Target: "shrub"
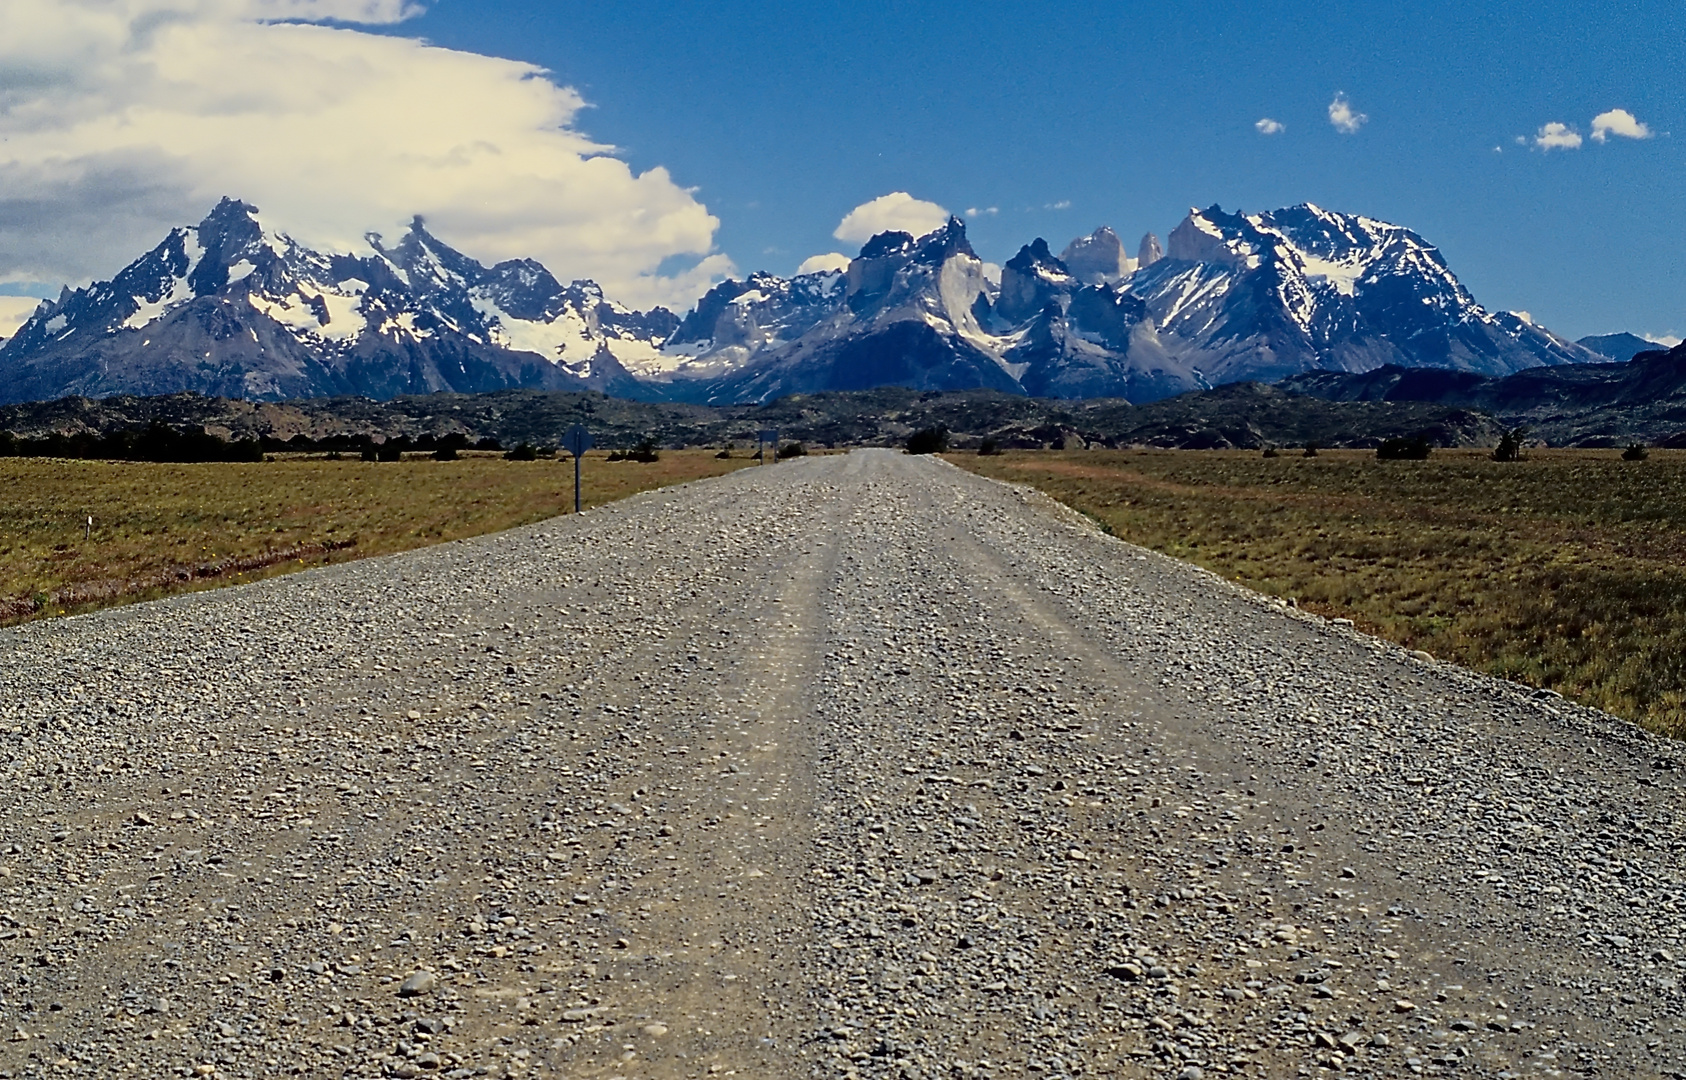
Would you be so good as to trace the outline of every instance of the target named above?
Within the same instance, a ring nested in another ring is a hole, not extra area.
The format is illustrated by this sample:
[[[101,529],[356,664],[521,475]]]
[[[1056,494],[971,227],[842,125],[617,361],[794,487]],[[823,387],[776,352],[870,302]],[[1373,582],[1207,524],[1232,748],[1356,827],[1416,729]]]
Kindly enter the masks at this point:
[[[1493,452],[1492,460],[1502,462],[1512,462],[1523,460],[1522,447],[1523,441],[1529,430],[1523,427],[1506,430],[1500,442]]]
[[[915,431],[906,442],[906,452],[910,454],[929,454],[946,452],[948,448],[949,432],[945,426],[938,426]]]
[[[365,462],[376,462],[379,460],[377,447],[371,445],[363,448],[360,453],[360,459]]]
[[[493,437],[483,437],[475,442],[474,449],[481,451],[491,451],[495,452],[503,449],[499,440]]]
[[[1303,456],[1307,458],[1317,457],[1319,448],[1316,443],[1309,443],[1305,445]]]
[[[808,455],[805,446],[800,442],[793,442],[778,449],[776,453],[776,459],[783,460]]]
[[[536,461],[538,457],[537,449],[530,443],[524,441],[504,454],[505,460],[516,461]]]
[[[992,456],[999,455],[1001,451],[999,443],[995,439],[987,438],[980,443],[977,451],[979,456]]]
[[[1427,460],[1432,450],[1432,444],[1426,436],[1420,435],[1413,438],[1395,438],[1384,440],[1377,449],[1376,455],[1379,460]]]
[[[1263,451],[1263,457],[1268,458],[1275,458],[1279,456],[1278,450],[1273,446],[1266,446]]]
[[[727,446],[722,448],[715,456],[718,460],[727,460],[732,458],[732,447],[729,443]]]
[[[376,447],[377,460],[381,462],[396,462],[402,460],[402,455],[407,445],[407,440],[401,439],[389,439]]]
[[[441,446],[432,453],[433,459],[437,461],[454,461],[459,460],[459,454],[456,448],[449,446]]]
[[[1628,461],[1642,461],[1648,459],[1648,450],[1643,444],[1635,443],[1627,447],[1621,455],[1623,460]]]

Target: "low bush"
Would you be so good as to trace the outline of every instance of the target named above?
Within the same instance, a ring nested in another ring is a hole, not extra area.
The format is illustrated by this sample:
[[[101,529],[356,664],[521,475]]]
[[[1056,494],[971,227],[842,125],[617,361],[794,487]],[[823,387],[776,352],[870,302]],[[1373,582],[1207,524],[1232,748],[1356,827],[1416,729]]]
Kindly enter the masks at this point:
[[[776,459],[783,460],[808,455],[804,445],[798,441],[784,445],[776,451]]]
[[[977,451],[980,456],[994,456],[1001,454],[1001,449],[997,440],[986,438],[980,444]]]
[[[1642,461],[1647,459],[1649,455],[1648,450],[1643,444],[1636,443],[1627,447],[1621,455],[1623,460],[1628,461]]]
[[[1412,438],[1395,438],[1384,440],[1377,449],[1376,456],[1379,460],[1428,460],[1433,447],[1427,436],[1420,435]]]
[[[1263,451],[1263,457],[1268,458],[1275,458],[1279,456],[1278,450],[1273,446],[1266,446]]]
[[[938,426],[915,431],[906,442],[906,452],[910,454],[926,454],[943,453],[948,449],[949,433],[945,426]]]
[[[539,457],[537,450],[531,443],[524,441],[503,454],[506,461],[536,461]]]
[[[1314,443],[1307,443],[1304,449],[1303,456],[1307,458],[1312,458],[1318,456],[1319,447]]]

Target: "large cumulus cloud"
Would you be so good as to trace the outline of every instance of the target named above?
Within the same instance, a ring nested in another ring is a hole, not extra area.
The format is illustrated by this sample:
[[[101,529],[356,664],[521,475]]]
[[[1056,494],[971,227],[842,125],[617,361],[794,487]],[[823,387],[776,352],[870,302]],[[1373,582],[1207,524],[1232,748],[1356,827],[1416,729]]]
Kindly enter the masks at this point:
[[[256,203],[269,226],[326,249],[357,250],[366,231],[396,234],[418,213],[438,235],[481,260],[536,256],[562,278],[593,277],[625,302],[683,304],[732,265],[712,249],[718,220],[662,167],[639,174],[576,127],[583,99],[530,64],[439,48],[413,39],[368,33],[342,24],[399,22],[417,9],[404,0],[7,0],[0,7],[0,282],[72,282],[108,275],[160,238],[168,226],[195,221],[225,193]],[[673,256],[695,256],[701,264],[673,277],[656,268]]]

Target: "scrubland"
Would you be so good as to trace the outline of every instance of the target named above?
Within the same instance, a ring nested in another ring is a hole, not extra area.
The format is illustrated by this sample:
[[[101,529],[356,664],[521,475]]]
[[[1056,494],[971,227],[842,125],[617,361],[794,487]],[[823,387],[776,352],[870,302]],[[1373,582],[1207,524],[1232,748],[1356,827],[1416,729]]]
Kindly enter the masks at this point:
[[[1379,461],[1368,451],[1325,451],[1310,459],[1291,449],[1272,459],[1253,452],[1139,451],[1012,452],[998,456],[950,455],[952,462],[985,475],[1035,486],[1090,516],[1122,539],[1189,560],[1261,592],[1290,598],[1320,615],[1351,618],[1360,629],[1478,670],[1561,693],[1671,735],[1686,735],[1686,453],[1654,450],[1647,461],[1627,462],[1614,450],[1532,450],[1523,462],[1495,463],[1485,450],[1439,450],[1428,461]]]
[[[46,459],[0,459],[0,622],[14,622],[246,580],[325,563],[386,554],[531,523],[573,509],[572,460],[505,461],[499,454],[468,454],[450,463],[415,454],[400,462],[378,463],[284,455],[263,463],[164,464]],[[751,463],[744,453],[722,461],[712,451],[665,451],[658,462],[606,462],[601,451],[586,455],[581,493],[588,508],[661,486],[717,475]]]

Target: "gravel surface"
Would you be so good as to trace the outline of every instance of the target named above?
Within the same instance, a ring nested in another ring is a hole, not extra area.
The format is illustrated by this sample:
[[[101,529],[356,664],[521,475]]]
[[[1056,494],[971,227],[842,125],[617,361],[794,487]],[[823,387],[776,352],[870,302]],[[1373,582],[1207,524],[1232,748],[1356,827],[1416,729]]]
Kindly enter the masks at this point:
[[[1678,749],[1597,713],[1409,654],[1112,539],[1038,495],[964,474],[940,461],[877,451],[779,463],[491,537],[0,633],[0,1076],[1039,1077],[1686,1075],[1679,906],[1686,901]]]

